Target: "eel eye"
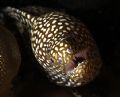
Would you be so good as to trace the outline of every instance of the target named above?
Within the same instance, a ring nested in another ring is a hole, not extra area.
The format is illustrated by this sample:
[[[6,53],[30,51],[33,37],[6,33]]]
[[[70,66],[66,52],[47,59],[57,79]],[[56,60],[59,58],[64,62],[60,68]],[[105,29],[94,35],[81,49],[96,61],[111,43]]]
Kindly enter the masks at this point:
[[[59,58],[58,61],[59,64],[62,64],[62,58]]]

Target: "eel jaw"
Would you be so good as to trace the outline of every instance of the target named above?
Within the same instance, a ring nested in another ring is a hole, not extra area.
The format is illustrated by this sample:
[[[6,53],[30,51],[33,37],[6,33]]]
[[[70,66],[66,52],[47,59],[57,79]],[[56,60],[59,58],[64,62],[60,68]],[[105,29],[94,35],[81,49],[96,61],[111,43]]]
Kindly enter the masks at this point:
[[[67,73],[72,71],[76,68],[79,67],[77,66],[84,62],[87,58],[87,55],[88,49],[85,49],[81,51],[75,54],[75,55],[71,61],[65,65],[65,71],[66,75]]]

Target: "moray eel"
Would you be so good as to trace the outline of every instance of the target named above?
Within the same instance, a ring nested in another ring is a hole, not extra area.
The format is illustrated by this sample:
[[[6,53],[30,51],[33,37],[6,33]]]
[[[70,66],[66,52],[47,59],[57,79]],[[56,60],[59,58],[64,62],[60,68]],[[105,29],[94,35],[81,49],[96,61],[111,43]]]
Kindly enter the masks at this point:
[[[92,37],[91,33],[88,31],[86,26],[79,20],[72,16],[68,15],[65,13],[55,11],[44,14],[37,16],[33,16],[33,15],[23,11],[22,10],[10,7],[8,7],[4,9],[4,13],[13,18],[20,24],[21,24],[26,28],[27,28],[31,42],[31,46],[36,59],[44,69],[49,76],[51,80],[59,85],[64,86],[76,87],[77,86],[83,85],[89,82],[95,78],[99,71],[101,66],[101,59],[98,48],[96,45],[96,43]]]
[[[10,32],[5,28],[1,25],[0,26],[0,97],[5,97],[2,95],[7,95],[6,91],[11,87],[11,83],[13,79],[16,75],[18,71],[20,64],[21,59],[20,54],[19,48],[16,40],[12,33]]]

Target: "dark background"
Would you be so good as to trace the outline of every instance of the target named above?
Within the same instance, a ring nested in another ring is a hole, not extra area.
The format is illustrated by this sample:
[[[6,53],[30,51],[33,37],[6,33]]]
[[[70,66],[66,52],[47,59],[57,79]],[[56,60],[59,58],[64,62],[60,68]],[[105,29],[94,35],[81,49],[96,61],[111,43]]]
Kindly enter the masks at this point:
[[[80,18],[89,29],[93,35],[94,39],[95,39],[100,50],[101,55],[103,60],[103,65],[101,71],[99,75],[94,81],[83,87],[79,87],[72,90],[77,90],[79,94],[83,97],[120,97],[120,45],[120,14],[119,16],[120,10],[120,5],[119,0],[0,0],[0,7],[1,9],[6,6],[21,7],[29,6],[31,5],[35,5],[53,8],[58,10],[61,9],[65,10],[68,13],[78,18]],[[71,93],[69,88],[60,87],[48,81],[48,80],[44,75],[42,70],[37,63],[30,52],[31,52],[31,50],[28,44],[29,43],[24,42],[19,36],[19,34],[15,35],[16,37],[20,46],[22,58],[22,61],[20,69],[17,76],[14,80],[13,82],[14,86],[14,90],[15,90],[17,95],[21,97],[74,97]]]

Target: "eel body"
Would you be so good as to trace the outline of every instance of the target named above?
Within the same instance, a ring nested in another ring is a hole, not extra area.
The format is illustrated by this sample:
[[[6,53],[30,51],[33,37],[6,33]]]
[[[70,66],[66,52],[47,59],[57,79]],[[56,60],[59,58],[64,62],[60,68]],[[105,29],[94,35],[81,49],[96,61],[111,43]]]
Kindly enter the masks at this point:
[[[27,28],[31,42],[31,46],[36,59],[48,74],[50,79],[54,82],[58,84],[58,85],[75,87],[78,86],[83,85],[93,80],[98,73],[102,64],[100,54],[95,42],[91,34],[83,23],[77,19],[64,13],[59,12],[55,11],[46,13],[38,16],[34,16],[28,13],[18,9],[10,7],[8,7],[4,9],[5,13],[16,20],[26,28]]]
[[[13,78],[15,77],[18,71],[20,64],[21,59],[20,54],[20,53],[17,42],[15,38],[12,34],[12,33],[7,30],[7,29],[0,25],[0,97],[5,97],[3,96],[4,94],[7,95],[7,90],[11,88]]]

